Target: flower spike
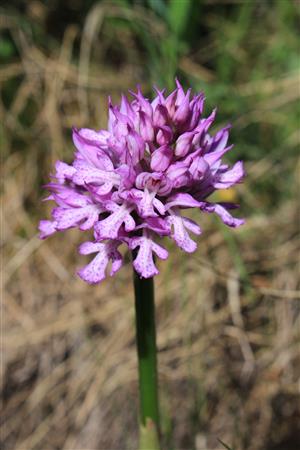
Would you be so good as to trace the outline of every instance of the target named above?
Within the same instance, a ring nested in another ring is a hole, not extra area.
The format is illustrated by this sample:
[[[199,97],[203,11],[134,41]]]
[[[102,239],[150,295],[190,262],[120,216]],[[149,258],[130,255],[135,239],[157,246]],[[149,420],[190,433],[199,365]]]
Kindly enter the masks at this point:
[[[198,246],[189,233],[199,235],[201,230],[198,224],[183,215],[183,209],[196,208],[201,212],[216,213],[227,226],[238,227],[244,223],[243,219],[234,218],[229,211],[237,205],[209,202],[208,197],[216,190],[229,188],[242,181],[244,174],[243,162],[239,161],[230,167],[222,162],[222,157],[234,147],[228,144],[230,124],[213,135],[208,132],[216,117],[216,109],[207,117],[203,116],[204,94],[200,93],[193,96],[189,88],[186,92],[177,78],[176,89],[168,95],[162,90],[154,88],[155,98],[151,101],[144,97],[139,86],[136,92],[131,92],[132,101],[122,95],[120,105],[114,105],[108,98],[108,130],[73,129],[73,140],[75,147],[73,164],[57,161],[55,166],[56,172],[51,177],[52,181],[46,187],[51,193],[45,200],[55,201],[56,205],[52,212],[52,220],[42,220],[39,225],[40,238],[44,239],[56,232],[75,227],[82,231],[93,230],[95,241],[83,243],[78,250],[81,255],[96,253],[94,259],[77,273],[83,280],[91,284],[99,283],[106,278],[108,263],[112,261],[110,276],[114,275],[121,267],[123,262],[118,247],[124,245],[134,252],[133,266],[141,278],[149,278],[159,273],[155,264],[154,255],[166,260],[169,252],[156,242],[156,238],[169,237],[185,252],[194,252]]]

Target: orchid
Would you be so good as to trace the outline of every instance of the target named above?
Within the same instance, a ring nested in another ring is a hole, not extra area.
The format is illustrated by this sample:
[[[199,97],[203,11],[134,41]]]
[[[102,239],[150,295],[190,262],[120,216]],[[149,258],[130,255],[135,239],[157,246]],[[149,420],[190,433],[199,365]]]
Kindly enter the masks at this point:
[[[134,251],[135,257],[132,265],[141,278],[150,278],[158,273],[153,255],[165,260],[168,256],[168,251],[156,242],[159,237],[169,237],[184,251],[190,253],[196,251],[197,245],[190,234],[199,235],[202,231],[197,223],[184,216],[184,210],[195,207],[199,212],[216,213],[227,226],[237,227],[244,223],[243,219],[234,218],[229,211],[238,205],[211,202],[207,199],[214,191],[231,187],[242,180],[244,175],[243,164],[239,161],[230,168],[221,158],[233,148],[228,143],[230,125],[225,127],[212,136],[209,131],[216,117],[215,109],[208,117],[203,117],[204,99],[203,93],[192,95],[190,89],[185,92],[180,83],[176,80],[177,87],[168,97],[163,90],[155,89],[156,95],[153,102],[144,97],[140,89],[132,93],[131,102],[123,95],[119,105],[113,105],[109,99],[108,129],[97,131],[85,128],[73,130],[73,141],[76,149],[73,163],[69,165],[59,160],[56,164],[56,171],[46,188],[51,192],[47,199],[55,202],[56,206],[52,212],[52,220],[42,220],[39,225],[40,235],[43,239],[57,232],[76,227],[82,231],[93,230],[94,240],[83,243],[78,250],[80,254],[97,253],[92,261],[78,272],[79,276],[89,284],[99,283],[105,278],[108,264],[112,260],[110,275],[114,275],[122,266],[122,256],[118,249],[121,244]]]
[[[109,98],[108,130],[73,129],[73,141],[76,149],[73,163],[69,165],[61,161],[56,162],[56,171],[47,187],[51,194],[45,199],[54,201],[57,205],[52,211],[52,220],[42,220],[39,225],[40,237],[44,239],[58,231],[77,227],[82,231],[92,230],[94,240],[81,243],[79,253],[83,255],[94,255],[89,264],[78,271],[78,275],[89,284],[97,284],[106,278],[108,272],[111,277],[122,267],[123,261],[119,247],[124,244],[133,254],[133,263],[140,400],[140,448],[151,448],[159,450],[159,412],[154,290],[153,277],[159,273],[154,257],[164,260],[168,258],[168,252],[157,240],[165,236],[174,241],[179,248],[188,253],[194,252],[198,245],[191,235],[201,235],[201,228],[197,223],[184,215],[184,210],[195,207],[199,212],[216,213],[226,225],[236,228],[245,222],[231,215],[230,210],[236,208],[235,204],[210,202],[208,198],[214,191],[229,188],[242,180],[244,175],[243,164],[239,161],[230,168],[221,158],[233,148],[228,143],[230,125],[228,125],[213,135],[209,131],[215,119],[216,109],[207,117],[203,117],[204,97],[202,93],[192,96],[190,89],[185,92],[180,83],[176,79],[177,88],[166,97],[164,90],[157,90],[153,102],[144,97],[140,89],[131,93],[134,98],[130,101],[123,95],[120,105],[113,105]]]

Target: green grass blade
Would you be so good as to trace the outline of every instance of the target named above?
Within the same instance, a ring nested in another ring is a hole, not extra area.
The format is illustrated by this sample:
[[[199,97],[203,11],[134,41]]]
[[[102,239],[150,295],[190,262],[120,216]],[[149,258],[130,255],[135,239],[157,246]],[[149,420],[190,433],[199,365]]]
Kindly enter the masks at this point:
[[[169,16],[167,17],[169,24],[170,28],[176,36],[181,37],[186,29],[189,19],[193,4],[193,0],[170,0],[167,15]]]

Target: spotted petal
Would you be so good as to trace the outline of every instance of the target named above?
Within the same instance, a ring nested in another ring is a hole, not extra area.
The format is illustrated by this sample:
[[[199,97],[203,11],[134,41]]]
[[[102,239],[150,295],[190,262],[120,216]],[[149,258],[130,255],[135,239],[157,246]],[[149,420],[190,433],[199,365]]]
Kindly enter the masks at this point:
[[[56,229],[62,231],[79,225],[80,230],[84,231],[85,230],[92,228],[99,218],[99,213],[103,211],[99,206],[92,204],[83,207],[73,208],[65,208],[59,207],[53,209],[52,215],[56,222]]]
[[[225,172],[220,175],[216,174],[216,180],[214,183],[214,188],[217,189],[221,189],[228,188],[237,183],[241,181],[245,174],[243,167],[243,163],[239,160],[231,169]]]
[[[133,265],[137,273],[143,278],[150,278],[154,276],[159,273],[157,268],[154,263],[153,256],[153,251],[160,259],[167,259],[168,253],[166,249],[156,243],[149,237],[146,235],[142,237],[136,237],[131,239],[129,245],[130,249],[136,249],[136,247],[139,247],[136,258],[134,260]]]
[[[201,233],[200,227],[194,222],[189,219],[183,217],[177,212],[173,210],[173,214],[167,218],[170,225],[173,226],[173,230],[171,236],[179,247],[186,252],[191,253],[195,251],[197,247],[197,245],[190,237],[187,231],[187,229],[198,235]]]
[[[56,221],[42,220],[39,222],[39,226],[38,228],[40,232],[39,237],[41,238],[39,239],[44,239],[55,233],[57,231],[56,226],[57,225]]]
[[[78,271],[78,275],[85,281],[90,284],[95,284],[99,283],[106,278],[106,270],[110,260],[112,261],[112,265],[110,273],[110,276],[112,276],[121,268],[122,264],[122,256],[116,248],[122,243],[119,241],[113,241],[107,243],[87,242],[83,244],[79,247],[79,253],[84,255],[93,253],[97,252],[97,254],[93,260],[86,266]]]
[[[226,208],[220,204],[216,204],[205,202],[203,202],[201,208],[203,210],[210,213],[214,212],[219,215],[219,216],[225,224],[233,228],[238,227],[244,224],[245,220],[243,219],[235,218],[228,212],[227,208]]]
[[[97,222],[94,227],[96,239],[113,239],[117,238],[120,228],[124,223],[126,231],[132,231],[135,227],[135,222],[130,213],[133,208],[129,208],[124,205],[120,206],[112,202],[106,203],[106,208],[112,212],[108,217],[102,220]]]

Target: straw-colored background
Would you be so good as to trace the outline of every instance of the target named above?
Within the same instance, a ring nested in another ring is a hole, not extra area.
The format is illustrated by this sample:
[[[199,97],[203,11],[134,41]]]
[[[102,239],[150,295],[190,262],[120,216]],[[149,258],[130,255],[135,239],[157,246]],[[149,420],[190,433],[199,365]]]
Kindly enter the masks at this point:
[[[299,114],[299,46],[295,22],[299,13],[299,2],[291,0],[267,1],[190,1],[191,8],[183,8],[181,2],[146,1],[81,2],[12,1],[1,13],[0,75],[1,91],[1,147],[4,173],[2,218],[5,249],[3,264],[4,297],[2,339],[4,354],[2,366],[3,423],[2,430],[2,448],[6,450],[123,450],[136,448],[137,384],[133,299],[130,258],[117,276],[96,287],[89,287],[73,274],[87,261],[76,252],[77,245],[85,239],[75,229],[41,242],[37,236],[37,221],[49,215],[50,207],[42,202],[41,185],[46,183],[55,159],[72,160],[71,126],[105,127],[108,94],[115,99],[139,83],[150,96],[152,82],[173,88],[175,75],[196,90],[204,89],[207,95],[207,114],[216,103],[219,109],[218,126],[233,122],[232,142],[237,145],[231,157],[246,159],[247,178],[244,184],[221,194],[221,199],[239,201],[248,224],[237,230],[227,230],[212,216],[192,213],[203,229],[196,254],[187,255],[169,245],[170,259],[160,264],[161,274],[156,278],[160,392],[165,450],[215,450],[221,448],[220,439],[237,450],[295,450],[299,448],[299,313],[300,309],[299,276],[299,216],[297,208],[299,165],[297,157]]]

